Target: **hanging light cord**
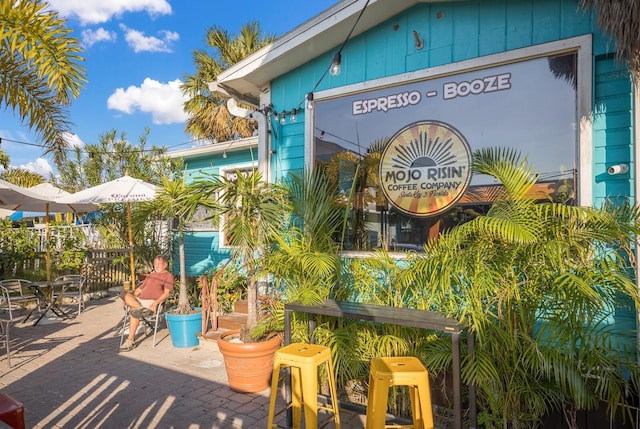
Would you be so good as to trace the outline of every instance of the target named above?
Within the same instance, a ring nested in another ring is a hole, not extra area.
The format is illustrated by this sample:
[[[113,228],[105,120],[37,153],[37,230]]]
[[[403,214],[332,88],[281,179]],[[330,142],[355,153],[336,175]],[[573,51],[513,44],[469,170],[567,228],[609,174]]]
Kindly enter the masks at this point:
[[[362,16],[370,1],[371,0],[367,0],[350,31],[342,44],[338,50],[337,54],[341,54],[343,49],[349,40],[358,23]],[[324,78],[331,67],[332,63],[331,62],[321,77],[317,82],[311,91],[311,92],[315,92],[315,91]],[[304,101],[303,101],[296,107],[300,107]]]

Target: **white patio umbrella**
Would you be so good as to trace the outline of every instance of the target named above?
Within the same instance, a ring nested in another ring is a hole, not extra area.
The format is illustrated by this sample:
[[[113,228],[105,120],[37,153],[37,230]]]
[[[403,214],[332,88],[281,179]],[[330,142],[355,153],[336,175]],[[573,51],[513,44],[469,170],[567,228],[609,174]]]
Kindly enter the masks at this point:
[[[69,212],[80,213],[95,211],[99,207],[95,204],[89,203],[73,204],[59,202],[62,197],[72,195],[67,192],[60,189],[48,183],[43,183],[34,187],[28,188],[24,188],[0,179],[0,208],[12,210],[46,212],[46,229],[45,231],[47,242],[49,238],[49,216],[50,212],[59,213],[65,213]],[[50,253],[47,248],[46,257],[46,264],[47,280],[50,281]]]
[[[94,204],[127,203],[127,212],[129,243],[131,278],[131,286],[135,286],[135,267],[133,249],[133,239],[131,213],[131,203],[138,202],[149,201],[155,199],[156,186],[142,180],[126,175],[122,177],[78,192],[69,196],[60,198],[59,203],[76,204]]]
[[[47,203],[45,207],[46,219],[46,226],[45,235],[48,242],[50,235],[50,221],[49,216],[50,212],[59,213],[73,212],[76,213],[84,213],[94,211],[98,209],[97,204],[65,204],[58,202],[61,198],[70,196],[71,194],[47,182],[45,182],[27,189],[52,201],[52,203]],[[47,247],[47,280],[51,281],[50,254],[49,249]]]
[[[97,205],[93,203],[69,203],[60,201],[65,196],[72,195],[51,185],[46,183],[30,188],[24,188],[0,179],[0,208],[16,211],[35,211],[42,212],[46,211],[48,206],[50,212],[62,213],[69,212],[89,212],[97,209]]]

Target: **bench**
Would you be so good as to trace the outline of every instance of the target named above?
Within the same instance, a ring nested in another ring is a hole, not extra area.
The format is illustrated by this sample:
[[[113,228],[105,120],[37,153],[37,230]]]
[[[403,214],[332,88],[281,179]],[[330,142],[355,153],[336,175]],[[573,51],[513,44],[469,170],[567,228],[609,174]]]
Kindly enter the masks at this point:
[[[311,306],[294,303],[285,304],[285,344],[289,344],[291,340],[291,318],[293,311],[313,315],[309,322],[310,336],[315,328],[315,316],[318,315],[368,321],[427,329],[452,334],[453,368],[454,418],[456,428],[463,428],[462,414],[461,387],[460,336],[466,327],[453,318],[448,318],[437,312],[425,310],[393,307],[371,304],[331,300],[325,300],[322,304]],[[470,428],[476,428],[475,386],[469,385],[469,410]],[[468,332],[467,339],[468,352],[473,354],[474,346],[474,338],[472,332]]]

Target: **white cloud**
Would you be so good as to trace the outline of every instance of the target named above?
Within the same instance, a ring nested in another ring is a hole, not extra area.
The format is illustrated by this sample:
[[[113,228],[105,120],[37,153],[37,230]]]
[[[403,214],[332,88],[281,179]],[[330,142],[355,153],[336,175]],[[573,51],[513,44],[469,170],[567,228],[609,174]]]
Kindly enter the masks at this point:
[[[165,0],[49,0],[49,4],[62,15],[66,17],[77,17],[80,21],[82,25],[103,23],[108,21],[115,16],[120,16],[125,13],[130,12],[147,12],[150,16],[171,14],[172,10],[170,4]]]
[[[146,51],[151,52],[172,52],[171,46],[173,42],[179,39],[178,33],[164,30],[159,32],[161,34],[161,38],[151,36],[147,36],[142,32],[128,28],[123,23],[119,26],[125,33],[125,39],[130,47],[137,53]]]
[[[114,42],[117,38],[117,33],[101,28],[95,29],[97,30],[86,29],[81,32],[82,43],[84,47],[88,48],[95,44],[99,42]]]
[[[36,160],[23,165],[18,166],[18,168],[21,168],[37,173],[46,178],[50,177],[50,176],[53,171],[53,169],[47,160],[40,157],[36,159]]]
[[[183,104],[188,98],[181,93],[180,86],[182,83],[179,79],[166,83],[162,83],[147,77],[140,86],[129,86],[126,90],[122,88],[118,88],[114,93],[110,95],[107,101],[107,108],[128,114],[132,114],[136,111],[151,113],[153,124],[168,124],[184,122],[188,116],[183,109]]]
[[[64,133],[63,137],[67,143],[71,148],[80,147],[80,148],[84,147],[84,143],[77,134],[68,133]]]

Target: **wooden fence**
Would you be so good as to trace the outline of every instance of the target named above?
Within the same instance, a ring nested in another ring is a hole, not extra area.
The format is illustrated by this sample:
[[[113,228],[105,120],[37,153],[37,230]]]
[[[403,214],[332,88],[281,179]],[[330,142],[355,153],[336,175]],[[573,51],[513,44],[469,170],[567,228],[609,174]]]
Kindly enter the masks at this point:
[[[128,249],[89,249],[86,253],[86,262],[87,288],[89,292],[104,290],[114,287],[123,286],[124,281],[129,280],[130,276],[129,253]]]

